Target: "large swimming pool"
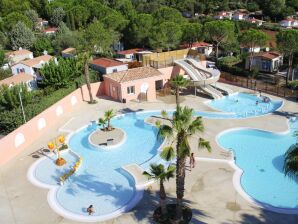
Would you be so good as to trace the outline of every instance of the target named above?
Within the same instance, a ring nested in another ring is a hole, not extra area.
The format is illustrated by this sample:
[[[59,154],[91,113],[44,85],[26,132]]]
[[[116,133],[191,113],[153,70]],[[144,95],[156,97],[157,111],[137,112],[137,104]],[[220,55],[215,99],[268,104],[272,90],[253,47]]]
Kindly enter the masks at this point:
[[[80,129],[69,137],[68,143],[72,151],[83,158],[83,163],[77,172],[62,186],[58,185],[59,177],[66,172],[75,164],[77,157],[70,152],[66,152],[62,155],[67,161],[67,165],[62,167],[57,167],[54,162],[56,157],[46,157],[36,162],[31,168],[29,172],[37,185],[41,185],[51,189],[48,197],[51,207],[62,216],[81,221],[96,221],[104,219],[111,218],[110,214],[116,214],[127,205],[135,201],[136,197],[139,193],[139,189],[136,189],[134,179],[126,172],[121,168],[126,165],[134,163],[139,165],[146,170],[151,163],[158,163],[163,162],[157,153],[162,143],[157,137],[157,129],[145,122],[146,118],[155,115],[160,115],[160,111],[149,112],[129,113],[117,117],[112,120],[112,125],[123,130],[126,134],[126,139],[124,143],[118,147],[111,150],[106,150],[95,148],[88,141],[88,137],[97,127],[93,125],[89,125]],[[250,117],[269,113],[279,108],[283,103],[279,101],[272,101],[268,104],[264,105],[260,102],[260,107],[266,108],[255,112],[250,112],[256,110],[256,106],[251,104],[258,98],[245,94],[236,94],[219,100],[211,101],[208,105],[225,112],[202,112],[198,111],[193,115],[213,119],[233,119]],[[224,145],[233,144],[227,147],[237,148],[246,138],[241,138],[241,142],[234,137],[222,135],[220,142]],[[258,139],[267,139],[270,143],[275,137],[262,132],[258,133],[254,133],[250,140],[261,143]],[[90,217],[86,212],[86,208],[91,204],[95,207],[95,213]],[[272,168],[262,166],[257,171],[263,170],[262,174],[270,174]],[[279,142],[280,147],[288,145],[287,139]],[[259,155],[267,156],[265,151],[259,151]],[[251,185],[258,183],[259,179]],[[234,99],[238,99],[237,104]],[[243,147],[243,151],[248,152]],[[289,186],[294,184],[289,182]],[[247,144],[253,144],[251,141]],[[272,188],[272,192],[276,190]]]
[[[298,130],[298,121],[294,122],[289,122],[290,131],[287,133],[275,133],[253,129],[245,129],[233,130],[225,132],[218,137],[218,143],[224,148],[235,152],[237,166],[241,168],[243,171],[241,178],[241,185],[244,191],[250,196],[259,202],[268,205],[279,208],[293,209],[298,208],[298,183],[286,177],[283,172],[284,158],[284,154],[290,146],[296,142],[296,140],[293,135],[293,132]]]

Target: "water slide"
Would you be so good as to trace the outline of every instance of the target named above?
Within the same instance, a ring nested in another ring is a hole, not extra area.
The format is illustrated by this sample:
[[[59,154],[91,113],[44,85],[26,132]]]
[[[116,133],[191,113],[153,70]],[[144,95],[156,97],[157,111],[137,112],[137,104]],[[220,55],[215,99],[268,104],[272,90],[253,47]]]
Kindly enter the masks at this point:
[[[229,95],[234,93],[233,90],[232,90],[217,82],[218,83],[212,84],[210,85],[216,89],[220,90],[220,91],[225,93],[225,94]]]
[[[210,68],[206,68],[198,62],[196,60],[189,58],[185,58],[187,59],[183,59],[177,60],[176,59],[175,64],[182,68],[190,77],[192,80],[194,85],[200,88],[200,90],[201,90],[215,99],[221,98],[223,96],[221,92],[215,88],[210,85],[213,84],[219,80],[220,74],[219,70]]]

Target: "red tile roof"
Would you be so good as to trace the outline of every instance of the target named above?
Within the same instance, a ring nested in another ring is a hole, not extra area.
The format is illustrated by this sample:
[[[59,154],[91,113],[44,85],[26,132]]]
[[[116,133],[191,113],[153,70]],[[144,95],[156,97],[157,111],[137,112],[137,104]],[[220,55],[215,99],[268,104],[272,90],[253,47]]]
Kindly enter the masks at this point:
[[[57,32],[58,28],[52,27],[53,28],[48,28],[43,30],[44,33],[53,32]]]
[[[111,59],[105,58],[96,58],[98,59],[94,59],[90,64],[105,68],[111,67],[124,65],[124,63]]]
[[[281,56],[281,54],[277,52],[263,52],[256,54],[255,57],[260,57],[271,60]]]
[[[212,44],[204,42],[193,42],[191,47],[197,47],[195,48],[202,47],[212,47]],[[190,48],[189,44],[182,44],[184,45],[180,45],[180,48]]]
[[[124,55],[128,54],[132,54],[136,53],[140,51],[141,51],[145,50],[141,48],[133,48],[135,49],[131,49],[120,51],[118,51],[117,54]]]

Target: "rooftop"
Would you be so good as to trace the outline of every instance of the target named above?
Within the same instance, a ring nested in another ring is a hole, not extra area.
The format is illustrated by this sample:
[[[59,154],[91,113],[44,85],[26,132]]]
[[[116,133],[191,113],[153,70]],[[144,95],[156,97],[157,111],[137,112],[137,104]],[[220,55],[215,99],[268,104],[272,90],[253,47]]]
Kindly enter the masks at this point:
[[[35,78],[31,75],[24,73],[19,73],[19,74],[11,76],[11,77],[1,80],[0,81],[0,86],[2,85],[6,85],[10,86],[12,83],[12,85],[16,84],[27,83],[25,82],[30,81],[34,79]]]
[[[135,49],[131,49],[120,51],[118,51],[117,54],[125,55],[128,54],[134,54],[140,51],[141,51],[145,50],[141,48],[133,48]]]
[[[270,59],[271,60],[281,56],[281,54],[277,52],[261,52],[257,54],[255,54],[255,57],[261,57],[266,59]]]
[[[212,47],[212,44],[204,42],[193,42],[191,47],[197,47],[195,48],[202,47]],[[190,45],[188,44],[184,44],[179,46],[181,47],[179,48],[190,48]]]
[[[49,55],[44,55],[31,59],[25,60],[18,63],[21,63],[30,67],[33,67],[41,63],[42,62],[47,62],[51,60],[52,58],[53,60],[53,57]]]
[[[156,69],[155,69],[151,67],[137,67],[139,68],[135,68],[124,71],[113,73],[105,75],[105,78],[108,78],[115,81],[119,83],[123,83],[132,81],[151,77],[158,76],[162,75],[162,73]]]
[[[62,53],[72,53],[77,49],[73,48],[67,48],[63,50]]]
[[[124,63],[111,59],[107,58],[96,58],[98,59],[94,59],[90,64],[91,64],[105,68],[111,67],[124,65]]]
[[[51,28],[44,29],[43,32],[46,33],[51,32],[55,32],[59,29],[55,27],[51,27]]]
[[[20,48],[19,50],[7,52],[5,55],[8,57],[12,57],[16,56],[21,55],[31,54],[32,52],[28,50],[24,49],[22,49]]]

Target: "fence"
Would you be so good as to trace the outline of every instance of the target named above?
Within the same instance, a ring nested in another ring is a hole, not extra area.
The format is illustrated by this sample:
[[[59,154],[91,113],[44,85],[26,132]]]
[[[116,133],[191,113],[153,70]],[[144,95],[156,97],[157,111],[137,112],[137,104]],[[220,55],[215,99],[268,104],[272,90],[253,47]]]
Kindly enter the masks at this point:
[[[290,89],[283,86],[279,83],[280,82],[274,83],[270,82],[261,80],[251,79],[244,77],[236,76],[226,73],[222,73],[221,76],[220,82],[221,82],[246,88],[253,90],[260,91],[273,95],[275,95],[281,97],[286,97],[288,98],[293,97],[297,97],[298,95],[298,90]]]

